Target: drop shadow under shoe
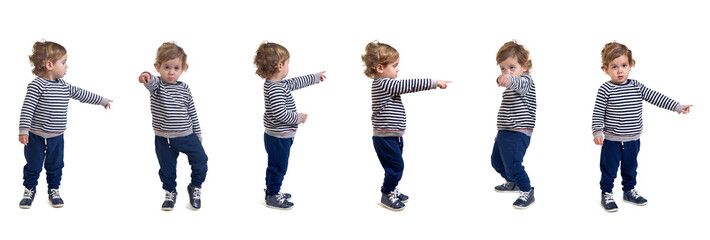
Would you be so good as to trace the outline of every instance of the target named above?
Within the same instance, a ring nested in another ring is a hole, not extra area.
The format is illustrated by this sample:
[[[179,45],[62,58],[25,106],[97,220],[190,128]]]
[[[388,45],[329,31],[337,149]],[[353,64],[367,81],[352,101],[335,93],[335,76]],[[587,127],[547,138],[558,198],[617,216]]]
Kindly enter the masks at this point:
[[[167,191],[166,189],[165,194],[166,192],[164,203],[163,201],[162,207],[161,209],[165,211],[171,211],[174,209],[176,198],[177,192],[173,191]]]
[[[187,187],[189,198],[190,206],[195,210],[199,210],[201,207],[201,188],[194,187],[191,183]]]
[[[613,194],[609,192],[606,192],[602,194],[601,199],[601,204],[605,210],[605,211],[610,212],[614,212],[618,211],[618,207],[615,202],[613,198]]]
[[[513,207],[517,209],[524,209],[528,208],[531,204],[533,204],[535,200],[534,195],[534,188],[531,188],[531,190],[527,192],[520,191],[520,195],[518,199],[513,203]]]
[[[495,186],[494,189],[497,192],[519,192],[520,190],[518,185],[512,182],[510,182],[506,181],[506,182],[500,185]]]
[[[25,209],[29,209],[31,206],[34,199],[36,193],[34,189],[29,189],[25,188],[24,190],[23,197],[20,202],[19,205],[20,208]]]
[[[58,189],[50,189],[48,192],[49,196],[49,200],[52,207],[56,208],[60,208],[64,206],[64,203],[61,197],[60,196]]]
[[[293,196],[289,193],[285,193],[279,192],[277,193],[280,194],[286,199],[289,199]],[[265,196],[264,200],[266,201],[268,196],[268,192],[267,189],[264,189]]]
[[[287,200],[283,193],[277,193],[279,194],[271,195],[267,195],[266,200],[266,206],[270,208],[278,209],[283,210],[290,210],[294,205],[293,203]]]
[[[632,189],[628,191],[624,191],[623,198],[624,201],[638,206],[643,206],[647,204],[647,199],[639,195],[636,189]]]
[[[400,211],[404,209],[405,208],[405,204],[401,202],[402,201],[398,198],[398,194],[396,190],[389,193],[383,193],[382,192],[380,205],[390,210],[395,211]]]

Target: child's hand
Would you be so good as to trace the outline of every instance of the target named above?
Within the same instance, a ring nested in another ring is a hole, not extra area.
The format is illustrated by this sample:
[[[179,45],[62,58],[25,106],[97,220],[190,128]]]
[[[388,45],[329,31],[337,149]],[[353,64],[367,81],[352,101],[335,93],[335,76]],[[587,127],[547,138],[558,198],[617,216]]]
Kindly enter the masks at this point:
[[[302,123],[305,123],[308,116],[308,114],[304,113],[302,113]]]
[[[686,114],[688,114],[690,111],[690,107],[694,106],[692,105],[685,105],[681,111],[681,113]]]
[[[105,106],[104,105],[105,109],[110,109],[111,107],[111,102],[113,102],[113,100],[108,100],[106,105]]]
[[[150,82],[151,78],[151,77],[150,73],[144,72],[140,74],[139,78],[139,82],[143,84],[148,83]]]
[[[327,78],[324,74],[326,71],[323,71],[319,72],[320,77],[319,81],[322,82]]]
[[[442,89],[446,89],[448,83],[452,83],[452,81],[438,80],[437,79],[437,84],[438,88]]]
[[[596,145],[603,146],[603,144],[604,138],[601,136],[597,137],[595,137],[594,140],[594,142]]]
[[[26,146],[28,143],[28,135],[19,135],[19,142],[24,145]]]
[[[497,81],[498,83],[499,88],[500,87],[507,87],[508,83],[508,78],[506,77],[502,74],[498,77]]]

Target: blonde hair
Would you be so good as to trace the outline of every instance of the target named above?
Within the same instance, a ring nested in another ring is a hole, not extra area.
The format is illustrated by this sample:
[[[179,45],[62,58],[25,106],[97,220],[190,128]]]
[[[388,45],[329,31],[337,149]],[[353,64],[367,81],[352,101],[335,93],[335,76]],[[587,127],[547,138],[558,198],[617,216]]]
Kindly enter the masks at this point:
[[[184,48],[179,47],[175,42],[165,42],[158,48],[156,56],[156,60],[155,65],[158,66],[162,63],[169,61],[173,59],[180,58],[182,61],[182,67],[183,71],[186,71],[188,67],[187,60],[187,56],[183,49]]]
[[[34,43],[32,53],[29,57],[29,59],[33,67],[32,73],[38,76],[43,75],[47,70],[45,64],[47,62],[51,62],[53,63],[63,57],[67,52],[65,48],[59,44],[54,42],[42,40]]]
[[[630,65],[632,68],[635,64],[635,60],[632,57],[632,52],[623,44],[618,43],[614,41],[606,44],[601,52],[602,58],[602,65],[601,67],[603,71],[609,63],[615,59],[624,55],[626,55],[628,59]]]
[[[532,67],[532,62],[529,58],[529,51],[522,45],[518,44],[516,40],[511,41],[507,42],[498,50],[496,57],[497,64],[501,63],[507,59],[513,56],[517,58],[519,64],[523,67],[527,67],[525,74],[530,74]]]
[[[368,43],[365,49],[365,54],[361,56],[361,58],[365,65],[366,69],[364,70],[364,74],[370,78],[374,78],[375,74],[377,73],[376,68],[378,64],[385,66],[390,63],[394,62],[399,59],[399,55],[398,51],[394,48],[387,44],[381,43],[375,40],[375,41]]]
[[[276,43],[272,43],[267,41],[262,43],[258,48],[255,55],[254,60],[254,64],[257,69],[255,73],[259,76],[265,79],[278,71],[278,64],[283,63],[291,57],[287,49],[281,45]]]

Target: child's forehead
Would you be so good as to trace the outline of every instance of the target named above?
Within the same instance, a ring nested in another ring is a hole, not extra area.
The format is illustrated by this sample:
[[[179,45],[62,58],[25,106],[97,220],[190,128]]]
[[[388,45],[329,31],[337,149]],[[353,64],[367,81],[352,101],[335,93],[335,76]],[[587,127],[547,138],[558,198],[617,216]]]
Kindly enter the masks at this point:
[[[159,64],[164,65],[183,65],[182,59],[178,57],[179,58],[175,58],[165,61],[164,61]]]

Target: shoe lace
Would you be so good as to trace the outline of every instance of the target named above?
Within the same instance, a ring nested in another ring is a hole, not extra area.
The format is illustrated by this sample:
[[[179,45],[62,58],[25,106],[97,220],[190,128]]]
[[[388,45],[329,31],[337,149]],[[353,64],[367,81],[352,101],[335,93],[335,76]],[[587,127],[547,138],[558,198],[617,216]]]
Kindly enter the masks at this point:
[[[276,196],[277,196],[277,201],[280,203],[278,204],[283,204],[286,199],[283,194],[284,193],[279,192]]]
[[[388,198],[391,203],[395,203],[395,202],[399,201],[399,197],[398,199],[399,193],[397,189],[396,189],[388,194]]]
[[[613,198],[613,194],[611,193],[604,193],[604,199],[606,204],[614,203],[615,202]]]
[[[58,189],[51,189],[50,192],[50,196],[52,199],[56,199],[61,198],[59,193]]]
[[[34,192],[34,190],[26,189],[25,190],[23,195],[23,199],[31,199]]]
[[[638,199],[640,196],[636,190],[637,189],[633,189],[629,191],[631,195],[634,199]]]
[[[165,200],[166,201],[174,201],[174,199],[175,197],[173,192],[166,191]]]
[[[392,193],[396,196],[397,196],[398,199],[401,194],[399,191],[399,189],[395,189]]]
[[[524,200],[522,201],[527,201],[529,197],[530,192],[526,192],[520,191],[520,194],[519,199]]]
[[[201,188],[194,188],[193,194],[193,198],[196,199],[200,199],[201,195]]]

